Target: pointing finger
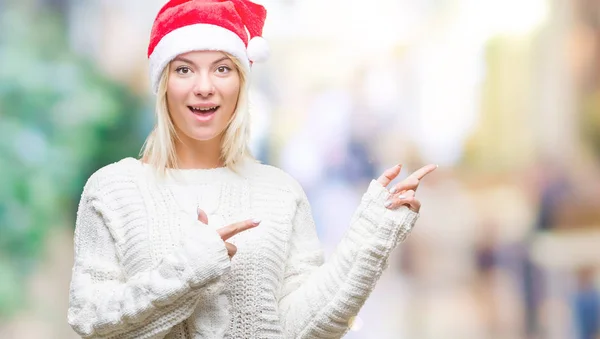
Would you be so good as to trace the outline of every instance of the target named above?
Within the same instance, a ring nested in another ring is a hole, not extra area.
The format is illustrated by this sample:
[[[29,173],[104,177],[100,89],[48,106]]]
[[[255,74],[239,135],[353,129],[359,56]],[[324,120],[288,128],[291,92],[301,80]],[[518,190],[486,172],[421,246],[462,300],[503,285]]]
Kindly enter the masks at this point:
[[[258,219],[251,219],[253,220],[248,220],[236,223],[217,229],[217,231],[223,240],[226,240],[241,232],[255,227],[259,225],[261,221]]]
[[[419,180],[415,177],[408,177],[395,185],[395,187],[390,190],[390,193],[393,194],[407,190],[416,190],[419,184]]]
[[[438,169],[438,165],[433,164],[429,164],[429,165],[424,166],[412,173],[409,177],[414,177],[419,180],[420,180],[428,174],[435,170],[437,167]]]
[[[395,186],[395,187],[390,190],[390,193],[395,194],[395,193],[407,190],[414,190],[416,191],[419,185],[421,179],[426,175],[430,173],[438,167],[437,165],[427,165],[414,172]]]

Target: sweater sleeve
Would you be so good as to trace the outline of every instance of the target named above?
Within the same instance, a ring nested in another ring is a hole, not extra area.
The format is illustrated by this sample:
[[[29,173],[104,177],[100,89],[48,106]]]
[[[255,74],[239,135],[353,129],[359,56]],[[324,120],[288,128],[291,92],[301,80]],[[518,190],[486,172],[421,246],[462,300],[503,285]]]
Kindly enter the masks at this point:
[[[418,218],[418,214],[404,207],[394,210],[385,209],[384,204],[389,195],[388,191],[373,179],[351,221],[350,227],[329,260],[325,263],[308,201],[303,191],[294,218],[290,249],[287,259],[282,291],[279,304],[287,338],[340,338],[347,332],[352,321],[373,289],[382,272],[387,266],[388,257],[397,244],[406,238]]]
[[[118,246],[112,232],[121,222],[112,209],[108,208],[90,186],[88,181],[81,199],[77,215],[74,242],[74,262],[69,294],[68,322],[77,333],[84,338],[163,338],[173,327],[190,316],[201,298],[207,293],[215,293],[221,284],[220,277],[229,269],[230,261],[224,243],[216,232],[195,221],[183,226],[184,230],[181,245],[151,268],[131,276],[125,276],[120,263]]]

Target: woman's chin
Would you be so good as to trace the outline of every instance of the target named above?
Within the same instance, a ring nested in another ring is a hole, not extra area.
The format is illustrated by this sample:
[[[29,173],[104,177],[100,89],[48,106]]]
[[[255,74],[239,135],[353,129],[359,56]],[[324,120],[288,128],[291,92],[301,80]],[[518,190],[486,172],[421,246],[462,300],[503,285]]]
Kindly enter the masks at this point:
[[[208,136],[204,135],[198,135],[191,138],[195,141],[200,142],[207,142],[212,140],[215,139],[215,136],[213,135]]]
[[[213,132],[215,131],[209,131],[211,132],[195,133],[190,137],[194,140],[200,142],[206,142],[211,141],[218,137],[219,133]]]
[[[185,130],[183,134],[185,134],[186,139],[196,142],[208,142],[213,140],[219,137],[223,133],[217,128],[213,128],[206,126],[199,128],[194,128]]]

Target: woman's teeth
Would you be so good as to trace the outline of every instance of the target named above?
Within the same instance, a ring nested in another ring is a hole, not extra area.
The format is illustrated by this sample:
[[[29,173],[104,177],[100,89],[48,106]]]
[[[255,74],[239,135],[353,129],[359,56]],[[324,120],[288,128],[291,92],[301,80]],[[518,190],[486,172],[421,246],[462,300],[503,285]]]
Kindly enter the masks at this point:
[[[217,110],[219,106],[209,107],[200,108],[198,107],[194,107],[188,106],[193,112],[200,113],[209,113],[213,112]]]

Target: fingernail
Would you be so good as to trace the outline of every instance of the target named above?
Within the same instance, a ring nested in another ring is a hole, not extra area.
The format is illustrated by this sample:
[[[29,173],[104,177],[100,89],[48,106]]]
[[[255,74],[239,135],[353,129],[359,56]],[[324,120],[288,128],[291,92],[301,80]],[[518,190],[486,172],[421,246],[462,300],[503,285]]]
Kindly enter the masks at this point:
[[[390,190],[390,194],[395,194],[397,190],[397,188],[395,187]]]
[[[260,224],[260,223],[262,220],[258,218],[255,218],[251,220],[254,225],[256,225]]]
[[[396,198],[400,199],[404,199],[407,197],[403,195],[401,195]]]
[[[392,203],[391,201],[386,201],[384,204],[385,207],[390,207]]]

